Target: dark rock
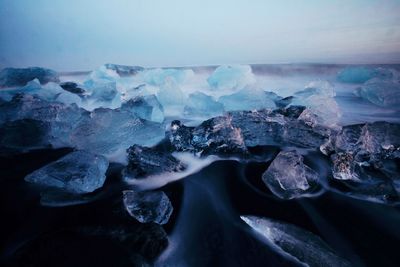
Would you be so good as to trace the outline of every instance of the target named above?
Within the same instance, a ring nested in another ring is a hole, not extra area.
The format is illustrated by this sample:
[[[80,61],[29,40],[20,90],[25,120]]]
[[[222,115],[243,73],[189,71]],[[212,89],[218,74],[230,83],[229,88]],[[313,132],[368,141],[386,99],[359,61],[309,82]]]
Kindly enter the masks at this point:
[[[71,230],[62,230],[60,231],[43,234],[37,238],[25,244],[16,252],[11,261],[10,266],[55,266],[66,267],[75,266],[77,267],[84,266],[148,266],[146,261],[141,255],[122,248],[119,244],[112,241],[109,237],[103,236],[87,235]]]
[[[78,84],[74,82],[64,82],[59,85],[65,90],[72,93],[79,95],[83,95],[86,91],[84,89],[80,88]]]
[[[24,86],[28,82],[34,79],[38,79],[42,85],[49,82],[59,82],[59,76],[55,71],[48,69],[37,67],[31,67],[29,68],[7,68],[3,69],[0,73],[0,88],[3,87]]]
[[[287,107],[290,103],[291,105],[291,103],[295,97],[291,96],[283,98],[280,98],[275,100],[275,103],[278,108],[282,108]]]

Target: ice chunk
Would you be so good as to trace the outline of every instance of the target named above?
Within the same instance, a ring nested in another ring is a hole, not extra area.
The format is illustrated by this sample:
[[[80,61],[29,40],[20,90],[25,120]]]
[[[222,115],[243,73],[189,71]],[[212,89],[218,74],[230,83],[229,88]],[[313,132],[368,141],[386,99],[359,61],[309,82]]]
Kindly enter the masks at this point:
[[[141,74],[143,74],[143,78],[146,83],[150,85],[159,86],[161,86],[168,82],[168,81],[175,84],[181,84],[190,79],[194,74],[193,70],[189,69],[165,69],[157,68],[155,69],[150,69],[146,70]]]
[[[276,107],[274,100],[271,98],[271,94],[262,90],[258,89],[252,89],[246,88],[248,89],[243,89],[238,92],[231,95],[225,96],[220,97],[218,101],[222,103],[226,111],[245,110],[254,110],[270,108],[272,109]]]
[[[290,199],[308,195],[310,193],[314,192],[317,186],[318,180],[318,174],[303,162],[303,157],[294,151],[281,151],[272,162],[271,164],[262,176],[262,180],[271,191],[273,193],[280,198],[285,199]]]
[[[186,105],[184,109],[184,114],[186,115],[200,117],[204,117],[208,118],[214,116],[222,115],[224,111],[223,104],[217,102],[210,96],[200,92],[197,92],[190,94]]]
[[[159,102],[155,95],[148,95],[144,96],[141,96],[131,99],[121,105],[121,110],[125,110],[130,112],[135,115],[143,119],[144,119],[156,122],[164,122],[164,111],[162,106]]]
[[[150,175],[160,174],[166,172],[176,172],[184,170],[186,168],[184,164],[180,161],[174,157],[168,152],[155,148],[149,148],[143,147],[136,145],[134,145],[128,149],[128,166],[124,169],[123,173],[125,178],[143,178]]]
[[[393,81],[383,81],[379,79],[372,79],[366,83],[360,88],[356,89],[355,93],[358,96],[376,105],[383,107],[395,108],[399,108],[400,104],[400,83]]]
[[[54,146],[70,146],[69,139],[69,135],[73,128],[76,126],[82,115],[88,113],[84,110],[79,108],[74,104],[68,105],[56,102],[49,102],[32,95],[16,95],[10,102],[6,102],[0,105],[0,124],[5,122],[26,119],[31,119],[47,123],[49,132],[45,134],[52,137],[49,139]]]
[[[311,148],[318,148],[323,144],[327,142],[331,133],[331,129],[318,126],[313,128],[295,117],[305,107],[291,107],[293,108],[273,110],[241,111],[230,112],[223,116],[213,118],[205,121],[197,127],[188,127],[183,125],[178,121],[171,122],[171,128],[169,137],[172,145],[179,151],[188,151],[203,152],[207,154],[225,152],[237,153],[241,154],[246,153],[248,147],[272,145],[287,145]]]
[[[75,104],[80,105],[81,101],[80,97],[74,94],[64,90],[56,83],[52,82],[48,82],[46,85],[41,85],[38,79],[33,79],[35,80],[30,81],[23,87],[15,89],[2,90],[0,94],[1,94],[3,98],[9,101],[17,94],[28,94],[35,95],[41,98],[41,99],[53,102],[55,101],[67,104],[77,103]]]
[[[87,98],[84,107],[89,110],[92,110],[99,107],[116,108],[121,107],[121,96],[117,88],[117,82],[120,77],[114,70],[107,69],[104,65],[90,73],[89,78],[83,83],[83,87],[87,90],[89,96]]]
[[[259,234],[267,240],[269,244],[273,245],[278,251],[294,258],[301,263],[307,266],[313,267],[326,266],[351,266],[351,264],[346,260],[338,256],[321,238],[310,232],[293,225],[279,222],[265,218],[253,216],[241,216],[241,219],[245,222]]]
[[[130,66],[114,64],[112,64],[108,63],[104,65],[107,69],[115,71],[119,75],[121,76],[134,75],[144,70],[144,68],[139,66]]]
[[[179,86],[175,81],[171,79],[167,79],[163,85],[161,86],[159,91],[157,95],[158,100],[159,100],[163,107],[166,115],[175,115],[179,116],[182,114],[183,110],[186,100],[186,98]]]
[[[28,82],[25,86],[17,88],[4,89],[0,90],[0,98],[6,101],[11,101],[13,97],[19,94],[29,94],[34,95],[38,93],[42,88],[40,83],[38,79],[34,79],[34,80]]]
[[[77,95],[62,89],[63,88],[59,85],[55,83],[51,82],[49,82],[40,89],[36,94],[37,95],[41,98],[52,102],[55,101],[63,103],[68,105],[74,103],[80,106],[82,101],[80,97]]]
[[[393,73],[388,69],[383,68],[363,67],[359,66],[361,67],[347,67],[338,73],[337,79],[341,82],[348,83],[363,83],[373,78],[386,79],[390,79],[393,77]]]
[[[356,172],[358,166],[354,161],[353,155],[350,153],[338,152],[340,153],[334,154],[331,157],[331,158],[333,165],[332,169],[332,173],[334,178],[340,180],[350,180],[359,181],[359,174],[360,173]]]
[[[15,153],[27,152],[28,150],[50,148],[53,141],[53,137],[51,134],[51,127],[50,123],[31,119],[23,119],[21,120],[10,121],[0,125],[0,154],[7,155]]]
[[[150,191],[136,192],[131,190],[123,191],[123,202],[126,209],[129,214],[137,220],[142,223],[149,223],[153,222],[161,225],[167,223],[173,211],[172,205],[167,195],[162,191]]]
[[[338,124],[340,120],[341,116],[341,112],[339,106],[334,98],[335,94],[333,87],[330,83],[322,81],[318,81],[316,82],[312,82],[306,86],[307,87],[303,90],[295,93],[295,97],[290,105],[301,105],[307,107],[303,115],[300,115],[299,119],[304,121],[309,124],[313,126],[318,125],[334,128],[338,128]]]
[[[59,82],[59,76],[55,71],[48,69],[36,67],[31,67],[29,68],[7,68],[3,69],[0,73],[0,87],[8,87],[23,86],[31,80],[38,79],[42,85],[49,82]]]
[[[114,82],[120,78],[120,77],[116,71],[112,69],[108,69],[104,64],[103,66],[101,66],[97,69],[93,71],[89,74],[89,79],[84,82],[85,86],[87,84],[94,83],[113,82]]]
[[[89,153],[85,151],[75,151],[65,156],[60,159],[41,168],[26,176],[25,181],[38,184],[52,188],[58,188],[71,193],[86,193],[91,192],[103,186],[106,177],[105,174],[109,164],[106,158],[102,156]]]
[[[237,90],[242,89],[247,86],[255,82],[255,77],[250,66],[248,65],[224,65],[216,68],[212,75],[207,79],[209,86],[213,88],[218,89],[227,90],[225,89]]]
[[[124,150],[134,144],[138,144],[146,146],[151,146],[156,144],[163,139],[165,135],[164,128],[160,123],[153,122],[141,119],[127,111],[118,109],[114,110],[105,108],[99,108],[91,112],[89,116],[85,116],[71,133],[71,141],[77,148],[91,151],[98,154],[109,155],[115,152]]]
[[[316,95],[326,97],[335,97],[336,93],[332,84],[327,81],[317,80],[318,81],[313,81],[306,85],[304,90],[296,92],[294,95],[296,97],[305,98]]]
[[[102,107],[113,108],[117,108],[121,106],[121,96],[116,87],[116,81],[108,81],[96,82],[90,81],[83,83],[89,94],[89,95],[86,99],[85,108],[89,110],[93,110],[95,108]]]
[[[397,167],[400,156],[400,124],[384,122],[370,123],[346,126],[336,135],[332,137],[329,144],[331,156],[333,178],[340,180],[350,180],[352,183],[348,185],[349,189],[347,195],[371,201],[385,203],[392,202],[398,198],[398,194],[396,191],[398,181],[400,176]]]

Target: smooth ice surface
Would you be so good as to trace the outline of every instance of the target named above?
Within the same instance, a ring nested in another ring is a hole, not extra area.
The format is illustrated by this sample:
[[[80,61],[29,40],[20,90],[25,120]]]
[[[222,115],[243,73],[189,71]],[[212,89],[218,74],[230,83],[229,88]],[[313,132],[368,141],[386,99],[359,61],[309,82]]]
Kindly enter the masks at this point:
[[[143,119],[156,122],[160,122],[160,123],[164,121],[164,110],[162,106],[159,102],[155,95],[146,95],[144,96],[139,96],[129,100],[121,105],[121,110],[125,110],[130,112],[135,115]]]
[[[294,151],[281,151],[272,162],[271,164],[261,177],[266,186],[277,196],[284,199],[290,199],[302,196],[314,191],[318,181],[318,174],[303,162],[303,157]]]
[[[382,107],[386,107],[400,109],[400,81],[386,80],[376,79],[372,79],[367,82],[355,91],[356,95],[374,104]]]
[[[181,84],[191,78],[194,74],[192,70],[190,69],[165,69],[157,68],[155,69],[149,69],[144,71],[141,75],[146,83],[152,85],[158,86],[162,86],[163,85],[169,81],[177,84]]]
[[[254,110],[271,108],[272,109],[276,107],[274,100],[269,93],[264,91],[260,89],[252,89],[246,88],[248,89],[243,89],[233,94],[225,96],[220,97],[218,101],[223,104],[226,111],[247,110]]]
[[[142,223],[156,223],[162,225],[167,223],[173,211],[172,205],[167,195],[162,191],[146,191],[138,192],[130,190],[124,190],[123,193],[123,201],[125,208],[130,215],[137,220]]]
[[[337,76],[337,78],[340,82],[349,83],[363,83],[373,78],[385,79],[389,79],[392,78],[393,74],[390,70],[384,68],[380,68],[368,67],[359,66],[357,67],[347,67],[339,72]]]
[[[231,90],[237,90],[242,89],[248,85],[252,84],[256,81],[254,75],[252,72],[251,66],[247,65],[224,65],[216,68],[212,75],[207,79],[208,83],[212,88],[222,90],[230,89]]]
[[[155,145],[165,137],[164,128],[162,124],[141,119],[127,111],[116,109],[115,110],[103,108],[99,108],[91,112],[90,115],[84,117],[78,124],[72,132],[70,137],[71,141],[77,148],[87,150],[104,155],[109,155],[118,151],[124,150],[134,144],[149,146]]]
[[[224,111],[224,105],[216,101],[213,97],[205,94],[201,92],[196,92],[191,94],[190,94],[187,100],[186,105],[184,108],[184,114],[187,116],[199,117],[208,118],[215,116],[222,115]]]
[[[48,187],[61,189],[70,193],[89,193],[103,186],[106,177],[105,174],[109,164],[107,159],[103,156],[92,154],[86,151],[74,151],[60,159],[45,166],[24,177],[26,181]]]
[[[58,84],[53,82],[49,82],[45,85],[41,85],[39,79],[35,79],[28,82],[25,86],[17,88],[2,90],[0,92],[0,98],[9,101],[17,94],[28,94],[37,96],[43,100],[52,101],[68,104],[74,103],[80,106],[81,102],[81,98],[75,94],[72,93],[65,90]]]
[[[157,92],[157,97],[160,102],[164,108],[165,113],[168,115],[181,115],[186,101],[186,96],[182,91],[178,83],[173,79],[167,79],[160,87],[158,94]]]
[[[81,119],[82,115],[87,112],[82,109],[78,108],[75,104],[67,105],[57,102],[50,102],[33,95],[24,94],[26,95],[16,95],[11,101],[0,104],[0,123],[25,119],[36,120],[48,124],[46,136],[51,136],[48,141],[55,146],[70,146],[69,134]]]
[[[334,98],[336,94],[334,90],[333,85],[326,81],[315,81],[310,83],[306,86],[304,90],[296,92],[294,95],[295,97],[290,105],[302,105],[308,108],[300,119],[302,119],[306,122],[313,125],[321,125],[334,128],[338,125],[342,113],[339,106]]]
[[[33,149],[50,148],[54,140],[51,134],[51,127],[50,123],[32,119],[20,119],[22,120],[17,120],[5,122],[0,125],[0,154],[4,155],[18,153],[23,153]]]
[[[7,87],[24,86],[28,82],[32,80],[37,79],[43,84],[50,82],[59,82],[59,76],[55,71],[48,69],[36,67],[32,67],[28,68],[6,68],[0,71],[0,87]]]
[[[308,266],[312,267],[329,266],[333,267],[342,266],[351,266],[351,264],[346,260],[340,257],[318,236],[308,231],[293,225],[265,218],[253,216],[241,216],[241,219],[245,222],[280,252],[294,258],[299,262]]]

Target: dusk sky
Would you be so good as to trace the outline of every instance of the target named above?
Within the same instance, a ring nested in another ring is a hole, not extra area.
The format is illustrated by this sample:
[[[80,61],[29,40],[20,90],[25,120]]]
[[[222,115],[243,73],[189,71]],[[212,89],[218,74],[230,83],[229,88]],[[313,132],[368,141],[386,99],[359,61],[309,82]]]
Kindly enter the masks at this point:
[[[187,66],[225,64],[276,63],[316,62],[323,63],[400,63],[400,0],[338,0],[334,1],[308,0],[277,1],[255,0],[251,1],[215,0],[190,1],[122,0],[105,1],[97,0],[0,0],[0,67],[8,67],[42,66],[64,71],[89,70],[108,62],[131,65],[154,66]]]

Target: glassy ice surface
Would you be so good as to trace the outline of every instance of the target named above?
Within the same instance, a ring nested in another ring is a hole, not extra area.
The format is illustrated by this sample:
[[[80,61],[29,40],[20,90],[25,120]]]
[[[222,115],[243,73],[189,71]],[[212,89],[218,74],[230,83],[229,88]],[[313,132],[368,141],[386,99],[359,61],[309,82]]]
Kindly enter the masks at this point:
[[[281,252],[295,258],[298,262],[306,265],[315,267],[322,266],[352,266],[349,262],[335,254],[335,252],[318,236],[310,232],[289,224],[278,222],[270,219],[253,216],[241,216],[241,219],[245,222],[277,249]]]
[[[266,186],[277,196],[284,199],[289,199],[303,196],[314,191],[318,181],[318,174],[303,162],[303,157],[294,151],[281,151],[276,157],[262,176],[262,179]]]
[[[276,99],[271,98],[271,95],[264,91],[259,89],[251,89],[247,88],[241,90],[236,93],[229,95],[220,97],[218,101],[223,104],[226,111],[246,110],[250,110],[267,109],[265,108],[273,109],[277,106],[274,101]]]
[[[149,223],[153,222],[161,225],[167,223],[173,211],[173,208],[169,199],[167,195],[162,191],[146,191],[138,192],[127,190],[123,192],[123,201],[125,208],[129,214],[137,220],[142,223]]]
[[[358,84],[363,83],[373,78],[384,79],[389,79],[393,77],[393,73],[390,69],[375,67],[368,67],[361,66],[357,67],[347,67],[342,70],[338,73],[337,78],[340,82],[349,83],[353,83]]]
[[[134,263],[137,255],[153,255],[141,262],[157,262],[197,266],[233,265],[252,266],[267,262],[274,266],[289,266],[300,263],[312,266],[348,266],[347,262],[308,231],[292,228],[289,224],[299,225],[319,235],[356,266],[364,266],[364,258],[372,257],[374,265],[391,266],[397,254],[391,251],[398,242],[398,230],[393,227],[400,222],[395,206],[400,203],[400,123],[398,103],[399,65],[356,66],[322,65],[265,65],[154,69],[107,64],[91,72],[62,74],[59,81],[42,82],[37,76],[19,85],[0,89],[0,135],[1,179],[15,187],[10,191],[5,187],[2,195],[13,204],[11,211],[20,210],[17,203],[30,202],[30,206],[38,204],[54,207],[76,205],[59,211],[66,219],[53,220],[77,231],[79,235],[111,238],[120,245],[126,245]],[[259,242],[239,220],[237,215],[251,213],[281,219],[289,223],[279,223],[268,219],[263,231],[269,233],[269,244]],[[28,174],[27,178],[43,187],[18,183]],[[136,233],[147,227],[151,230],[150,236],[127,234]],[[74,149],[91,156],[71,156]],[[107,172],[107,183],[104,183],[107,161],[113,162]],[[151,241],[159,235],[163,236],[162,244]],[[173,204],[177,215],[170,218]],[[355,224],[365,235],[353,230]],[[369,243],[368,249],[357,244]],[[385,247],[384,254],[374,253]],[[377,241],[384,234],[385,243]],[[106,160],[95,163],[94,157]],[[20,245],[19,236],[12,241]],[[163,228],[168,229],[168,241]],[[137,192],[146,189],[157,190]]]
[[[184,108],[184,115],[189,116],[207,118],[222,115],[224,111],[224,105],[218,102],[211,96],[205,94],[201,92],[196,92],[190,94],[187,100],[187,103]]]
[[[77,148],[86,150],[105,155],[109,155],[119,151],[123,151],[133,144],[137,144],[147,146],[151,146],[156,144],[164,138],[164,128],[160,123],[144,120],[125,110],[115,109],[100,108],[93,110],[90,114],[83,117],[72,131],[70,137],[71,142]]]
[[[25,180],[29,182],[52,188],[58,188],[70,193],[89,193],[103,186],[106,177],[105,174],[109,164],[107,159],[103,156],[97,155],[84,151],[77,151],[69,154],[60,159],[41,168],[26,176]]]
[[[245,87],[255,82],[255,78],[253,73],[251,67],[247,65],[225,65],[223,66],[218,66],[215,70],[207,80],[210,87],[220,90],[228,89],[233,90],[243,89]]]
[[[156,122],[160,122],[160,123],[164,121],[164,110],[162,106],[159,102],[155,95],[147,95],[143,96],[139,96],[129,100],[121,105],[121,110],[126,110],[134,115],[147,120]]]

